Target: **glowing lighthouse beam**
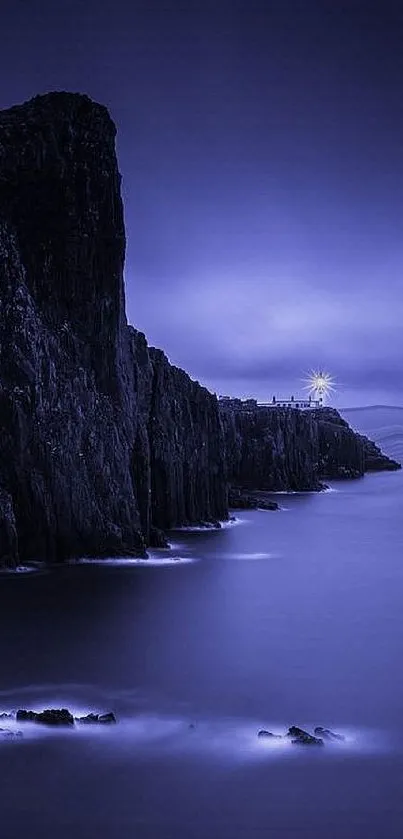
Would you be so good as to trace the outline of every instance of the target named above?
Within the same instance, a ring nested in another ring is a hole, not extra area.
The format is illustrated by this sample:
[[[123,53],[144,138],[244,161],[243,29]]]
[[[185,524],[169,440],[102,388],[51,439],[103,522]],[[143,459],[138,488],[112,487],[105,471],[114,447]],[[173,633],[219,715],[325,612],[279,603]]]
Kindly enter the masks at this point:
[[[308,375],[304,389],[308,391],[310,396],[323,403],[330,394],[335,391],[335,380],[330,374],[322,370],[313,371]]]

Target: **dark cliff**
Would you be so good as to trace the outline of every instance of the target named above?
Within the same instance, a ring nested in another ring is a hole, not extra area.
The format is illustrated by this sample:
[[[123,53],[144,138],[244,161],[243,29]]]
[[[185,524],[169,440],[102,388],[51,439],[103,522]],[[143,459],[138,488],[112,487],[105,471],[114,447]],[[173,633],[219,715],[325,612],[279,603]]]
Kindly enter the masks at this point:
[[[258,405],[254,400],[222,400],[220,406],[225,440],[228,476],[231,486],[249,490],[256,489],[269,491],[286,490],[318,490],[323,479],[360,477],[371,468],[394,469],[400,466],[378,451],[377,466],[371,467],[371,460],[376,448],[370,441],[355,433],[335,409],[327,408],[306,411]]]
[[[322,408],[311,412],[312,418],[317,427],[317,435],[319,453],[318,458],[318,468],[320,476],[328,479],[337,478],[354,478],[363,476],[365,469],[364,449],[360,438],[340,415],[337,410],[330,408]]]
[[[171,367],[163,354],[148,348],[144,336],[126,326],[124,302],[123,269],[125,246],[123,211],[115,149],[115,127],[105,108],[78,94],[57,93],[39,97],[0,114],[0,562],[9,564],[36,559],[55,561],[85,554],[143,553],[153,526],[166,526],[193,520],[223,518],[226,514],[226,489],[218,407],[214,397],[178,369]]]
[[[224,431],[227,465],[229,482],[234,486],[250,489],[273,490],[313,490],[320,488],[317,465],[318,453],[316,424],[309,413],[292,409],[258,407],[249,409],[233,407],[228,403],[220,403],[220,407]]]
[[[384,454],[378,446],[366,436],[357,434],[364,448],[364,464],[366,472],[381,471],[394,471],[399,470],[402,468],[400,463]]]
[[[328,409],[319,412],[252,407],[238,401],[224,405],[183,371],[171,365],[162,351],[148,347],[145,336],[126,324],[123,277],[125,235],[119,175],[115,152],[115,127],[105,108],[78,94],[57,93],[36,97],[24,105],[0,112],[0,566],[33,560],[60,561],[83,555],[144,554],[146,546],[160,541],[159,530],[183,524],[227,518],[227,483],[253,490],[320,489],[320,477],[360,476],[365,468],[395,468],[367,441],[355,434],[336,412]]]
[[[135,391],[137,395],[138,417],[135,443],[133,449],[133,474],[138,493],[143,532],[148,532],[149,525],[167,530],[175,525],[203,521],[214,521],[227,518],[227,500],[223,437],[217,399],[206,389],[193,380],[182,370],[170,364],[162,350],[148,348],[144,335],[129,327],[134,355],[134,369],[136,374]]]
[[[322,474],[328,478],[337,477],[358,477],[369,471],[393,471],[401,469],[401,464],[385,455],[377,445],[366,437],[353,430],[345,419],[341,417],[337,410],[330,408],[323,408],[313,412],[318,425],[320,454],[320,469]]]

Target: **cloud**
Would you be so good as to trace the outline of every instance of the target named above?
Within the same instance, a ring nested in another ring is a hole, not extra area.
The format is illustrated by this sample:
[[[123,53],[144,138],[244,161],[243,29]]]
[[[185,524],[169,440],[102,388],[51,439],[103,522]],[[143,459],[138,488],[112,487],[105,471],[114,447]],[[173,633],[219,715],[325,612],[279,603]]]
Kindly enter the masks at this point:
[[[217,368],[229,375],[244,373],[256,378],[261,370],[275,363],[298,366],[300,357],[306,359],[305,363],[315,366],[332,361],[346,370],[361,358],[364,367],[395,355],[402,346],[400,310],[392,292],[385,288],[369,293],[362,289],[318,290],[306,283],[295,282],[282,275],[243,279],[224,276],[207,278],[202,275],[168,290],[159,290],[155,308],[147,311],[149,304],[145,300],[144,315],[152,342],[159,338],[168,351],[185,358],[199,354],[201,368],[213,361]]]

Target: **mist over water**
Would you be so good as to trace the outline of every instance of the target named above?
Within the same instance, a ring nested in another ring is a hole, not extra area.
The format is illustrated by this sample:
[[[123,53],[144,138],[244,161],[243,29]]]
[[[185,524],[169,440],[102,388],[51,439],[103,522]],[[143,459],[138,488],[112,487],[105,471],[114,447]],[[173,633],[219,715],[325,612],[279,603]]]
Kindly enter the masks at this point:
[[[0,591],[0,623],[3,652],[0,709],[69,707],[75,715],[113,710],[119,719],[118,726],[57,731],[26,725],[23,741],[0,741],[2,788],[1,816],[7,839],[52,836],[86,839],[105,837],[152,839],[279,839],[401,838],[403,826],[401,783],[403,768],[403,577],[402,472],[331,484],[335,492],[282,496],[285,511],[242,511],[239,525],[212,531],[174,532],[170,550],[152,552],[150,563],[119,562],[70,565],[48,573],[2,577]],[[321,724],[345,735],[346,740],[314,751],[282,741],[261,741],[256,736],[260,727],[282,734],[293,724],[311,729]]]

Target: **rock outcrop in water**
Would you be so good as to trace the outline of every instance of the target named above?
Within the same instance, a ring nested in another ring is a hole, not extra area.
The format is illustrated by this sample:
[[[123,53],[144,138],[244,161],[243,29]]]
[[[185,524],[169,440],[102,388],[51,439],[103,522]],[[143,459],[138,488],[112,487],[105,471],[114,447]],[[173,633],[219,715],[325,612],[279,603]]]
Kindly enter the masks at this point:
[[[11,565],[37,559],[56,561],[82,555],[144,554],[151,528],[226,517],[226,487],[220,419],[216,399],[181,371],[171,366],[162,352],[149,349],[143,335],[126,325],[123,279],[125,237],[120,181],[115,152],[115,127],[106,109],[82,95],[53,93],[0,113],[0,469],[0,563]]]
[[[74,717],[72,713],[66,708],[60,709],[46,709],[42,711],[36,711],[21,709],[16,712],[15,718],[17,722],[28,722],[53,727],[74,727],[76,722],[83,725],[112,725],[116,723],[116,718],[114,712],[109,712],[101,714],[92,712],[82,717]],[[12,718],[12,715],[6,714],[7,718]]]
[[[43,725],[53,726],[74,726],[74,717],[68,709],[62,708],[64,709],[46,709],[40,712],[22,709],[18,710],[16,714],[16,722],[32,722]]]

